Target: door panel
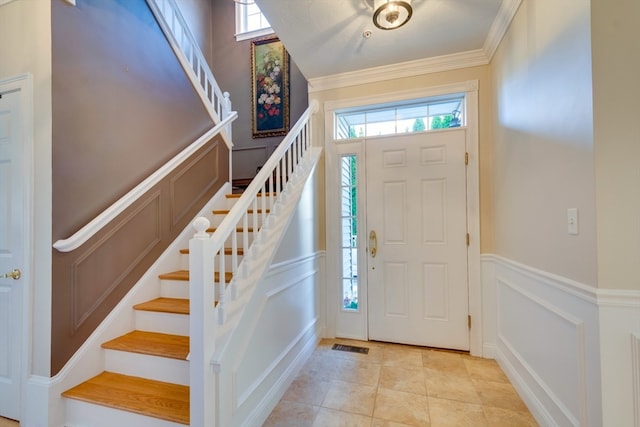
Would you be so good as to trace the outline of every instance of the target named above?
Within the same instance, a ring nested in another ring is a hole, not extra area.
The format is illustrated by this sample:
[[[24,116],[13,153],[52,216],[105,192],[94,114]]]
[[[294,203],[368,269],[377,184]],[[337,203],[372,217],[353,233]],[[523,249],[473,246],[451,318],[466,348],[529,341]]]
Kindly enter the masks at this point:
[[[377,255],[368,257],[369,339],[465,350],[469,349],[468,308],[466,200],[465,129],[439,132],[414,134],[367,140],[365,144],[366,155],[367,223],[368,231],[375,231],[378,237]]]
[[[3,93],[0,99],[0,415],[17,420],[20,415],[20,361],[22,322],[22,280],[2,276],[16,269],[23,269],[22,229],[24,225],[22,175],[21,163],[23,151],[21,145],[23,141],[20,137],[20,92]]]

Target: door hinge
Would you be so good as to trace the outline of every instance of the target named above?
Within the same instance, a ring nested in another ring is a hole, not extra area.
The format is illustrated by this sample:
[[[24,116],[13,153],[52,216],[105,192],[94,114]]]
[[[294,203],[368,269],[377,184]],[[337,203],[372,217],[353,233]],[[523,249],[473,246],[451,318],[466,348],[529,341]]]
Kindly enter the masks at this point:
[[[469,163],[469,153],[467,152],[465,152],[465,165],[468,165]]]
[[[471,315],[468,315],[468,329],[471,329]]]
[[[470,235],[468,232],[466,235],[466,243],[468,247],[470,244]]]

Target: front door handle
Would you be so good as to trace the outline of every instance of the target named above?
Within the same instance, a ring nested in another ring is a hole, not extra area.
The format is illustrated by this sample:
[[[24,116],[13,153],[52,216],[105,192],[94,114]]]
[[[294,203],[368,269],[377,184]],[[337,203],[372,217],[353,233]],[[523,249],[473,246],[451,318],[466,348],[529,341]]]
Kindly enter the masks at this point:
[[[370,234],[369,235],[369,244],[370,252],[372,257],[375,258],[377,253],[377,236],[375,230],[371,230]]]
[[[11,278],[15,280],[19,280],[22,274],[20,270],[16,268],[12,271],[1,276],[1,277],[6,278]]]

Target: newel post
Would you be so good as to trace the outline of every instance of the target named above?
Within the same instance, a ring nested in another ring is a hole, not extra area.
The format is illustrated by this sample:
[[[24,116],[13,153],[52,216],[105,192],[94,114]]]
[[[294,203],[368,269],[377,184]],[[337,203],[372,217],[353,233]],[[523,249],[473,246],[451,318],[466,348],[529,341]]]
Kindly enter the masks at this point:
[[[198,217],[193,223],[196,232],[189,243],[189,260],[190,282],[189,288],[190,310],[190,425],[207,427],[214,426],[215,418],[215,402],[214,373],[210,361],[215,349],[215,330],[217,323],[215,319],[214,307],[215,295],[213,279],[214,270],[211,240],[206,231],[210,225],[209,220],[203,217]]]

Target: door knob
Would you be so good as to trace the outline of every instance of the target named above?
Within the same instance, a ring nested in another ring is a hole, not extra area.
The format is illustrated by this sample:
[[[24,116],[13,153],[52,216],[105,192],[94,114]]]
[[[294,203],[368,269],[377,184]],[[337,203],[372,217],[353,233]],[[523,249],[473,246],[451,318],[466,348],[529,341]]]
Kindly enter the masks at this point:
[[[1,277],[6,278],[11,278],[15,280],[19,280],[21,276],[21,271],[17,268],[12,271],[1,276]]]

